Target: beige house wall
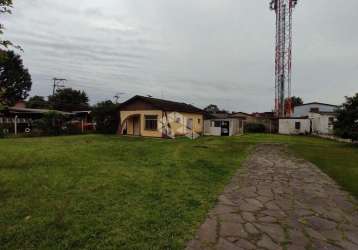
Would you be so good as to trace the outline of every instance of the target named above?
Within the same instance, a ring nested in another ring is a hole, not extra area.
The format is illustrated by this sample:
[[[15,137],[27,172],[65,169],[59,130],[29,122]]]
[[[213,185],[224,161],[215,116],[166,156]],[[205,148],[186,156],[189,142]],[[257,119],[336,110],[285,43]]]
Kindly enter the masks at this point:
[[[162,111],[160,110],[139,110],[135,111],[121,111],[120,113],[121,119],[121,123],[123,126],[123,123],[126,119],[131,117],[132,116],[139,115],[140,119],[140,134],[141,136],[152,137],[162,137],[162,130],[161,126],[160,121],[162,117]],[[158,118],[158,126],[157,124],[158,129],[154,131],[150,130],[145,130],[145,116],[147,115],[156,115]],[[132,119],[128,119],[127,121],[128,123],[127,132],[129,135],[133,134],[133,126]]]
[[[175,131],[175,135],[179,136],[180,135],[185,135],[188,131],[186,128],[188,119],[192,119],[193,131],[199,134],[203,134],[204,123],[203,114],[186,113],[166,112],[159,110],[137,110],[135,111],[120,111],[121,122],[121,126],[127,119],[127,134],[129,135],[133,134],[133,119],[128,119],[132,116],[138,115],[140,118],[140,135],[148,137],[162,137],[163,131],[163,125],[161,121],[164,116],[171,116],[170,123],[169,122],[172,131]],[[158,129],[154,131],[149,130],[145,130],[145,115],[154,115],[158,116],[158,126],[157,124]],[[177,115],[180,119],[180,122],[176,122]]]

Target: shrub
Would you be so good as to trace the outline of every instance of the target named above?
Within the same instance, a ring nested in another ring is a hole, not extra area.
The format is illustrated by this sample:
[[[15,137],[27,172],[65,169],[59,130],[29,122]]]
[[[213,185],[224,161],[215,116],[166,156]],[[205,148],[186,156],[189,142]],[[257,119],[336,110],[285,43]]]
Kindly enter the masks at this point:
[[[265,126],[263,124],[253,123],[248,123],[246,124],[245,125],[245,129],[244,127],[245,132],[254,133],[264,133],[266,130]]]
[[[66,133],[67,132],[66,121],[66,117],[62,114],[58,112],[52,111],[49,112],[45,114],[44,114],[43,118],[40,119],[35,121],[33,125],[34,129],[39,131],[42,135],[62,135]]]
[[[108,134],[112,134],[116,133],[119,123],[119,119],[118,104],[113,103],[113,102],[109,100],[107,101],[101,102],[97,104],[93,107],[92,114],[93,117],[96,122],[96,130],[100,133]]]

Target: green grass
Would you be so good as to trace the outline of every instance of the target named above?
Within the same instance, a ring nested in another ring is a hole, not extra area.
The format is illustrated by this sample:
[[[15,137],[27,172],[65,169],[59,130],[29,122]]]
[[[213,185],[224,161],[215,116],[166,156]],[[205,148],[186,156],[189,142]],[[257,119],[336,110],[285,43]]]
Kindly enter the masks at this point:
[[[223,189],[255,144],[263,143],[284,143],[297,155],[313,162],[351,193],[358,197],[358,147],[317,138],[288,136],[252,134],[234,138],[220,138],[206,137],[193,141],[187,139],[167,140],[93,135],[46,138],[6,139],[0,141],[0,249],[183,249],[187,241],[190,240]]]
[[[242,143],[234,138],[203,138],[193,141],[187,139],[167,140],[136,138],[121,138],[113,136],[88,135],[83,136],[17,139],[0,139],[0,249],[183,249],[187,240],[191,239],[208,211],[215,203],[217,196],[223,189],[246,156],[253,143]]]

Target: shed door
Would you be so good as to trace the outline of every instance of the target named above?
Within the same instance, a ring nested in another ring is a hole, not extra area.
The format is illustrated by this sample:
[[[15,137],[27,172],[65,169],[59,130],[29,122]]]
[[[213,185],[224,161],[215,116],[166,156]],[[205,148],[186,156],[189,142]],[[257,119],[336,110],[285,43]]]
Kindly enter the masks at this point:
[[[230,122],[228,121],[222,121],[221,124],[221,136],[229,136],[230,134]]]

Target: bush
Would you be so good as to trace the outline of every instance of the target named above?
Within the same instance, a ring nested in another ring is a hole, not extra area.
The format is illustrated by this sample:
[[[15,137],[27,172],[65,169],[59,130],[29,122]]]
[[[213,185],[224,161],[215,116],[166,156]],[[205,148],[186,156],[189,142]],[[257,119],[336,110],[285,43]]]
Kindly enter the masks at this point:
[[[246,125],[245,123],[244,131],[250,133],[265,133],[266,131],[266,129],[264,125],[263,124],[253,123],[247,123]]]
[[[96,122],[96,129],[99,133],[110,134],[115,134],[118,128],[119,122],[119,117],[118,104],[113,103],[113,102],[109,100],[107,101],[101,102],[97,104],[93,107],[92,114],[93,117]]]
[[[11,125],[5,124],[1,124],[0,127],[0,138],[4,138],[8,135],[11,130],[11,126],[10,128]]]
[[[33,125],[33,128],[43,135],[61,135],[66,134],[67,130],[66,123],[66,117],[62,114],[58,112],[52,111],[49,112],[45,114],[44,114],[43,118],[40,119],[35,121]]]

